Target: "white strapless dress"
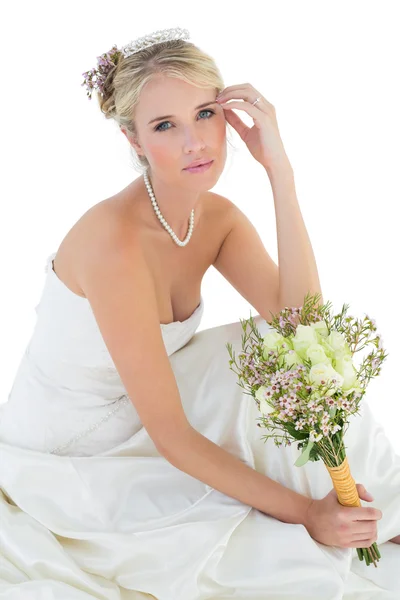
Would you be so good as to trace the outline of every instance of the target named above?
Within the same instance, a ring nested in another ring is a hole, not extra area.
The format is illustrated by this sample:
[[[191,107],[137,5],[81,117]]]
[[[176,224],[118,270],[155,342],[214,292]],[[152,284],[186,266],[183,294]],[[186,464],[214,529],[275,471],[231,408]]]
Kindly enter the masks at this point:
[[[53,252],[46,262],[47,277],[37,311],[36,327],[23,355],[8,400],[0,406],[0,600],[134,600],[154,597],[158,600],[356,600],[400,600],[400,546],[387,541],[400,533],[400,459],[365,401],[361,416],[355,416],[346,435],[347,452],[354,480],[364,483],[376,500],[368,504],[382,509],[378,541],[382,557],[377,569],[359,561],[355,550],[324,546],[313,540],[303,526],[284,523],[228,496],[174,467],[157,451],[128,396],[98,328],[89,302],[70,291],[53,271]],[[228,342],[241,351],[241,321],[197,332],[203,313],[204,299],[188,319],[160,326],[185,411],[194,428],[260,472],[309,497],[323,498],[333,486],[323,462],[294,467],[299,452],[295,446],[276,448],[272,440],[262,441],[263,430],[256,426],[258,413],[254,400],[243,392],[229,366]],[[261,332],[267,332],[269,325],[258,315],[255,320]]]

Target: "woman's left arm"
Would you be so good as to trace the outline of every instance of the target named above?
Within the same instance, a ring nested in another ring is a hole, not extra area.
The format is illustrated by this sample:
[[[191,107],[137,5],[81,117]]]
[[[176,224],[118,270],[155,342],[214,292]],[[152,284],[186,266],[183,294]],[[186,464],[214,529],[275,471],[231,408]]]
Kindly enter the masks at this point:
[[[271,183],[274,199],[277,227],[278,256],[279,270],[279,305],[289,307],[302,306],[307,293],[321,295],[320,303],[323,303],[320,283],[314,254],[297,199],[293,171],[280,135],[274,106],[249,83],[226,87],[216,100],[224,110],[226,121],[233,126],[247,146],[252,156],[265,168]],[[244,110],[254,121],[253,127],[248,127],[232,109]],[[236,101],[238,97],[241,101]]]
[[[296,193],[293,171],[288,160],[281,160],[266,168],[272,187],[276,217],[279,272],[279,288],[280,306],[294,307],[303,305],[304,298],[308,292],[312,295],[317,293],[321,294],[320,303],[323,303],[322,295],[317,266],[312,246],[301,212]]]
[[[280,306],[302,306],[305,295],[309,292],[313,295],[317,293],[321,294],[320,302],[323,303],[317,267],[311,244],[301,213],[296,194],[293,171],[285,151],[278,127],[275,108],[264,96],[249,83],[226,87],[215,99],[224,110],[226,121],[235,129],[247,146],[251,154],[265,169],[271,182],[276,212],[279,265],[279,288]],[[248,127],[232,109],[244,110],[254,121],[253,127]],[[400,534],[389,541],[400,545]]]

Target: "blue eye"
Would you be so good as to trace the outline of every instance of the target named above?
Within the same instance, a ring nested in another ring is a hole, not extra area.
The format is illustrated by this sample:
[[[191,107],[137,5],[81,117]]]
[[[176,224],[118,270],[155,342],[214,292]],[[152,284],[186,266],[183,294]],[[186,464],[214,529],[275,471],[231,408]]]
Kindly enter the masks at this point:
[[[161,126],[167,123],[171,123],[168,121],[163,121],[155,127],[154,126],[154,131],[165,131],[170,128],[165,129],[161,128]],[[204,113],[210,113],[210,116],[206,119],[212,118],[210,117],[216,113],[214,111],[209,109],[201,110],[199,114]]]

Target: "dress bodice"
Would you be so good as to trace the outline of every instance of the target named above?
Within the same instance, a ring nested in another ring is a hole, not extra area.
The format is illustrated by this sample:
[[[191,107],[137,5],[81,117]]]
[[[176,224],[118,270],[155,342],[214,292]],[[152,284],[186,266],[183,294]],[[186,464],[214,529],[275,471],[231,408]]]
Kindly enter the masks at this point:
[[[52,321],[51,326],[55,322],[66,334],[69,339],[72,331],[76,337],[80,331],[85,337],[81,342],[95,342],[91,344],[101,350],[102,356],[107,355],[108,362],[113,364],[112,360],[105,345],[90,305],[87,299],[72,292],[59,278],[55,272],[53,262],[57,252],[53,252],[48,258],[45,267],[47,275],[43,292],[39,303],[35,309],[38,315],[45,314],[45,321]],[[168,355],[170,355],[188,342],[199,326],[204,309],[204,301],[201,295],[199,304],[192,314],[185,321],[176,321],[166,324],[160,324],[162,334]],[[82,351],[87,355],[87,348],[83,347]],[[78,349],[74,348],[74,352]],[[94,358],[92,354],[92,362]]]
[[[106,449],[140,429],[142,425],[106,346],[88,300],[76,294],[61,281],[53,269],[53,259],[57,253],[52,253],[45,264],[46,278],[39,303],[35,308],[37,319],[33,333],[24,353],[0,421],[0,440],[47,452],[89,454]],[[204,308],[204,301],[201,295],[200,303],[188,319],[160,325],[163,339],[169,356],[189,342],[200,324]],[[113,421],[113,426],[106,430],[105,421]],[[90,448],[90,440],[96,444],[96,448]]]

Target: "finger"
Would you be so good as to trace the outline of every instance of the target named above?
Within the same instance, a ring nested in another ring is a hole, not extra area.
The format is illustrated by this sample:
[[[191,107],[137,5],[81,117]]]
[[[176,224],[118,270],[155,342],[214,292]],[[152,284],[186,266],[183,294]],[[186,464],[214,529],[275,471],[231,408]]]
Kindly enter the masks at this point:
[[[363,548],[368,548],[377,540],[376,536],[365,539],[355,539],[351,541],[351,545],[354,547]]]
[[[251,102],[257,97],[261,97],[259,103],[263,98],[261,94],[252,88],[239,88],[235,89],[225,90],[219,94],[216,98],[217,100],[224,99],[242,99]]]
[[[363,493],[365,495],[371,496],[372,498],[372,494],[370,494],[370,493],[363,484],[356,484],[357,490],[359,493]]]
[[[226,88],[221,92],[217,95],[216,100],[222,98],[225,100],[239,97],[251,103],[255,100],[255,98],[261,97],[257,105],[261,105],[263,103],[266,107],[270,109],[274,109],[273,105],[257,90],[249,84],[245,84],[241,86],[231,86]]]
[[[348,513],[352,521],[374,521],[382,519],[382,512],[378,509],[371,507],[349,507],[350,513]]]
[[[368,492],[363,484],[356,484],[357,490],[360,498],[361,498],[367,501],[373,501],[373,495]]]
[[[225,95],[226,93],[230,93],[236,91],[245,90],[251,88],[254,92],[258,93],[251,84],[247,83],[243,83],[243,84],[234,85],[225,87],[220,93],[220,95]]]
[[[260,113],[269,114],[267,105],[263,104],[262,98],[255,104],[252,103],[255,101],[254,94],[241,95],[242,101],[234,100],[230,99],[237,98],[239,94],[235,93],[230,96],[223,96],[219,99],[217,101],[223,108],[228,107],[229,109],[232,105],[235,108],[247,109],[248,107],[256,109],[258,111],[255,113],[248,113],[252,116]]]
[[[255,106],[251,105],[250,103],[245,101],[239,102],[232,101],[228,103],[220,103],[224,110],[230,110],[234,109],[243,110],[249,114],[254,120],[255,124],[261,126],[260,117],[261,115],[266,114]]]
[[[225,111],[225,117],[227,122],[233,126],[240,136],[243,141],[245,139],[246,135],[250,128],[246,126],[246,124],[242,121],[238,115],[232,111]]]
[[[369,522],[365,521],[354,522],[354,526],[352,534],[356,538],[364,539],[372,537],[376,534],[377,530],[376,521]]]
[[[225,97],[229,95],[239,94],[248,92],[248,88],[246,91],[246,88],[242,86],[230,86],[221,91],[218,95],[217,98],[221,97]]]
[[[367,502],[372,502],[374,499],[372,495],[371,495],[367,492],[363,493],[359,493],[359,498]]]

